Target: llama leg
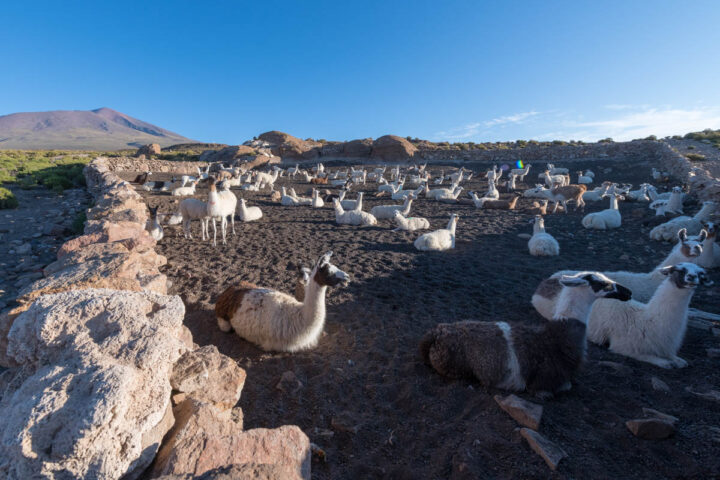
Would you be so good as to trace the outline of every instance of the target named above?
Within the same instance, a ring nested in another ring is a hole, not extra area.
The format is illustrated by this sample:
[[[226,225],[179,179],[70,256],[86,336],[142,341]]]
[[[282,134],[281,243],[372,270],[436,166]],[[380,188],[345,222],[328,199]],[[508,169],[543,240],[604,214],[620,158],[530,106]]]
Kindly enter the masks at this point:
[[[235,235],[236,235],[235,229],[234,226],[235,221],[235,217],[234,213],[233,213],[230,218],[231,218],[232,234]]]
[[[562,202],[564,211],[567,215],[568,212],[567,203],[564,199]]]
[[[559,202],[558,201],[554,201],[554,209],[553,207],[552,213],[555,213],[558,207]]]
[[[213,246],[216,246],[216,237],[217,231],[216,224],[216,220],[213,216],[212,220],[213,230],[214,234],[213,235]]]
[[[222,240],[223,245],[226,245],[226,241],[227,223],[227,218],[223,216],[221,220]]]
[[[720,315],[715,314],[698,310],[694,308],[688,308],[688,317],[693,318],[714,321],[720,321]]]
[[[219,329],[224,332],[230,332],[232,328],[231,324],[227,320],[217,317],[217,321]]]
[[[674,366],[672,361],[667,359],[661,358],[657,356],[651,355],[638,354],[636,355],[627,355],[631,358],[658,366],[658,367],[668,369],[672,368]]]
[[[681,358],[677,356],[674,356],[672,360],[673,366],[677,368],[685,368],[688,364],[688,362]]]

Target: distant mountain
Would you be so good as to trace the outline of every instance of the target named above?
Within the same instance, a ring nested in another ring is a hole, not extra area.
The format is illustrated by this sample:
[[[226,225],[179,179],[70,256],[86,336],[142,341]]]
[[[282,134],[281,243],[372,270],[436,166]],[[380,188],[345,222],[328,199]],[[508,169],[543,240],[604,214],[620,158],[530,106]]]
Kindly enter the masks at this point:
[[[84,150],[115,150],[138,147],[145,144],[156,143],[164,147],[180,143],[191,143],[195,141],[180,135],[108,108],[100,108],[92,111],[54,111],[10,114],[0,117],[0,149],[61,149]]]

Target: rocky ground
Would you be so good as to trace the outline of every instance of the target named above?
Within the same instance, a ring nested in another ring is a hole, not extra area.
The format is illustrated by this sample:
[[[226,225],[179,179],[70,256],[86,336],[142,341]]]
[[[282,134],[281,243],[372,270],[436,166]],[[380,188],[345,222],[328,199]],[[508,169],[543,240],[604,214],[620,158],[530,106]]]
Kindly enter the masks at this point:
[[[674,148],[681,154],[700,154],[706,157],[706,161],[692,161],[693,165],[705,168],[716,178],[720,178],[720,149],[710,144],[695,140],[682,138],[684,139],[670,139],[665,141]]]
[[[714,355],[720,345],[720,338],[709,331],[690,328],[680,355],[691,364],[685,369],[668,371],[609,353],[601,347],[589,346],[589,360],[571,392],[548,402],[526,397],[545,406],[539,432],[567,453],[554,474],[528,447],[516,422],[501,410],[493,397],[499,391],[486,391],[473,381],[452,381],[440,376],[420,362],[417,345],[424,332],[438,323],[463,319],[502,320],[513,323],[541,321],[528,302],[537,283],[556,270],[570,268],[647,271],[660,261],[672,246],[649,241],[647,233],[656,221],[644,205],[622,204],[623,228],[608,232],[593,232],[580,228],[580,213],[548,216],[547,229],[560,241],[561,256],[552,258],[530,257],[522,234],[531,233],[530,215],[521,211],[480,211],[469,205],[447,205],[420,199],[413,207],[412,215],[428,217],[433,228],[444,227],[451,212],[460,213],[456,250],[442,253],[420,253],[411,245],[417,234],[391,231],[395,226],[385,219],[376,227],[336,226],[331,208],[286,207],[270,202],[267,193],[241,193],[250,205],[260,205],[265,216],[258,223],[235,225],[239,235],[229,237],[228,245],[215,248],[199,239],[199,226],[193,226],[195,240],[185,240],[179,227],[168,227],[156,250],[169,259],[163,270],[188,308],[185,321],[198,345],[215,345],[247,370],[248,379],[240,402],[246,428],[297,424],[323,452],[313,461],[313,478],[604,478],[708,478],[720,475],[720,460],[715,453],[720,446],[720,376]],[[230,284],[243,280],[292,292],[297,265],[310,265],[321,253],[333,249],[335,263],[354,277],[350,287],[329,291],[326,331],[315,350],[290,355],[264,352],[232,334],[224,334],[217,328],[213,310],[215,299]],[[626,163],[605,159],[573,163],[573,169],[592,167],[599,182],[608,179],[637,184],[650,179],[651,163],[639,163],[629,170]],[[641,440],[629,431],[625,421],[643,418],[647,407],[678,417],[673,437],[661,441]],[[718,288],[698,290],[692,306],[718,313]],[[148,203],[167,213],[177,211],[177,198],[143,192]],[[368,184],[365,210],[390,201],[371,197],[375,187]],[[292,185],[302,194],[310,186],[281,180],[278,185]],[[483,191],[484,180],[474,180],[465,188]],[[594,204],[587,211],[601,210],[606,205]],[[695,212],[698,205],[688,204],[686,212]],[[207,191],[199,189],[197,198],[205,198]]]
[[[86,190],[78,189],[67,190],[61,194],[42,188],[26,190],[11,186],[10,188],[18,199],[19,207],[15,209],[0,210],[0,271],[4,273],[0,278],[0,312],[12,303],[21,289],[36,280],[43,277],[42,268],[56,260],[57,249],[73,234],[72,227],[77,215],[85,210],[91,200]]]

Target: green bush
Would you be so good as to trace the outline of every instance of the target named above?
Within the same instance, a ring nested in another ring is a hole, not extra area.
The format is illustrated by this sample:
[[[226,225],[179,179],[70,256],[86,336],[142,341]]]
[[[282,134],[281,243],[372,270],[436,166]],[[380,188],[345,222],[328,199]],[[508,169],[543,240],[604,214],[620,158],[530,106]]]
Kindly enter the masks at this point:
[[[695,146],[691,145],[690,145],[686,148],[689,150],[694,150],[695,148]]]
[[[706,160],[706,159],[705,155],[693,153],[689,153],[685,155],[690,161],[702,161]]]
[[[83,168],[96,155],[86,153],[51,151],[0,151],[0,182],[5,183],[17,182],[24,188],[32,188],[38,185],[42,185],[61,193],[64,189],[85,186],[85,180],[83,174]]]
[[[84,225],[86,221],[86,213],[83,211],[77,213],[70,227],[73,233],[77,235],[82,234],[84,230]]]
[[[4,209],[15,208],[19,205],[17,199],[11,191],[5,188],[0,187],[0,209]]]

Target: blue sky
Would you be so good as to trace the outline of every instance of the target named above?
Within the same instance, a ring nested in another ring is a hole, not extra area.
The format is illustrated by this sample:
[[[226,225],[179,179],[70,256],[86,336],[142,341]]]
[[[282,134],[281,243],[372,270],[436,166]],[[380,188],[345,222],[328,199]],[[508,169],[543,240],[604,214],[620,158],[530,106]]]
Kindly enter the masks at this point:
[[[473,141],[572,139],[593,140],[610,136],[617,140],[684,133],[705,128],[720,128],[720,2],[716,0],[683,2],[673,1],[422,1],[205,1],[142,2],[12,1],[2,2],[0,41],[0,115],[14,112],[109,107],[197,140],[239,143],[272,128],[298,136],[342,140],[393,134],[438,140]]]

